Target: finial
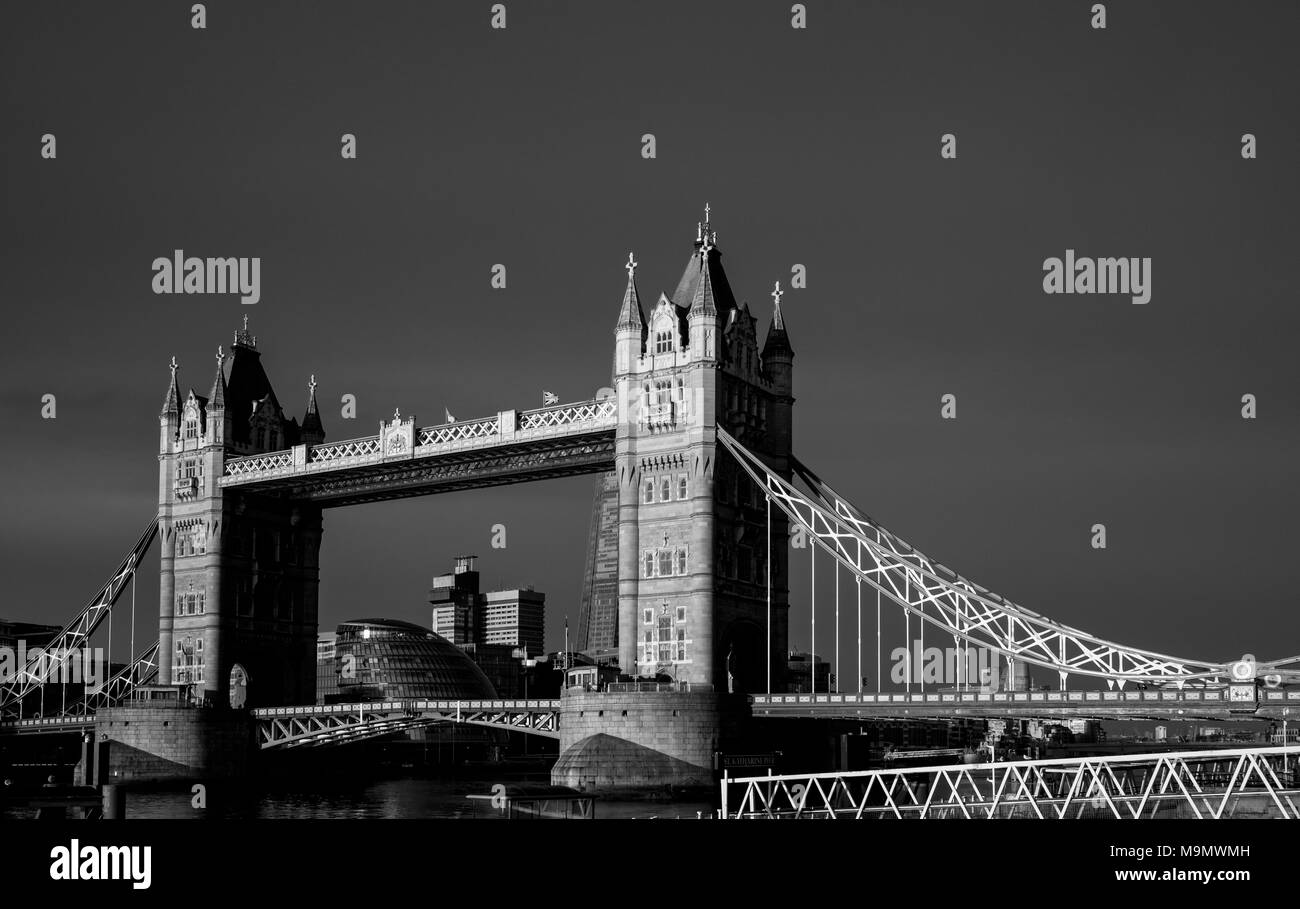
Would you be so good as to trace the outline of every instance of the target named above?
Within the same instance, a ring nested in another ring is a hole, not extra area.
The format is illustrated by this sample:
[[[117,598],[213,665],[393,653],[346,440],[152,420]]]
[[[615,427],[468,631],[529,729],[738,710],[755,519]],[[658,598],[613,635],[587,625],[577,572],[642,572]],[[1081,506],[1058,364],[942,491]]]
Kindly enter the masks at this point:
[[[400,414],[400,408],[395,408],[394,415],[394,422],[400,422],[401,419]]]
[[[317,385],[316,381],[312,373],[308,385],[309,389],[309,393],[314,396],[314,392]]]
[[[244,314],[243,319],[243,327],[244,331],[247,331],[248,327],[249,316],[246,314]]]
[[[223,351],[223,347],[220,344],[216,356],[217,363],[219,371],[222,368],[225,356]]]
[[[710,213],[711,209],[710,205],[706,201],[705,210],[705,215],[704,224],[707,225],[710,223]]]
[[[711,235],[709,231],[705,231],[701,248],[701,255],[707,258],[708,253],[713,249],[713,240],[716,239],[716,234]]]
[[[633,253],[629,251],[628,261],[625,267],[629,274],[629,281],[633,278],[635,270],[639,263],[634,260]]]
[[[702,222],[697,222],[697,235],[696,242],[702,242],[703,237],[703,233]]]
[[[775,281],[774,290],[771,295],[773,298],[775,307],[779,310],[781,297],[783,296],[783,292],[781,291],[779,281]]]
[[[175,375],[178,368],[178,364],[174,355],[171,359],[169,366],[170,368],[173,380],[175,379]]]

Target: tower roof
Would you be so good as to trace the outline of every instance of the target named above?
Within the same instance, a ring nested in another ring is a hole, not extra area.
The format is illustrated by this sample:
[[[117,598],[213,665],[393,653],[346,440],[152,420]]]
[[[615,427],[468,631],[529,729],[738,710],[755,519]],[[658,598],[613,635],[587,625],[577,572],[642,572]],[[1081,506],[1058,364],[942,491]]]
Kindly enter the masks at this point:
[[[315,394],[316,382],[313,374],[308,384],[309,392],[309,399],[305,415],[302,422],[301,437],[315,437],[318,441],[323,440],[325,435],[319,412]]]
[[[226,383],[224,376],[223,365],[225,357],[223,350],[220,345],[216,356],[217,364],[216,373],[208,400],[211,408],[225,408]]]
[[[778,352],[793,356],[792,349],[785,326],[780,300],[783,294],[777,281],[772,294],[774,305],[772,320],[762,352],[764,361]]]
[[[255,338],[248,334],[246,320],[244,330],[236,332],[229,379],[226,385],[226,405],[232,417],[231,428],[233,441],[245,443],[250,439],[249,420],[256,404],[269,397],[278,411],[279,404],[266,374],[260,362],[260,354],[255,345]]]
[[[710,260],[715,250],[711,245],[706,233],[703,244],[693,258],[699,262],[699,271],[691,276],[691,267],[688,263],[687,273],[683,277],[683,282],[693,277],[694,284],[689,301],[689,308],[691,312],[728,315],[735,310],[734,298],[730,307],[720,307],[712,273],[712,264]],[[679,282],[679,291],[683,288]],[[720,261],[717,269],[721,270]]]
[[[679,307],[690,308],[701,295],[711,300],[718,313],[723,316],[736,307],[736,302],[721,261],[721,254],[716,245],[716,234],[705,221],[698,228],[694,248],[671,299]],[[701,280],[707,274],[708,281]],[[706,285],[701,289],[702,282]]]
[[[180,407],[179,403],[180,397],[176,374],[178,367],[175,357],[173,356],[169,365],[171,372],[170,381],[160,415],[165,416],[175,416],[179,417]]]
[[[624,266],[628,272],[628,281],[620,312],[616,330],[641,330],[643,337],[648,330],[645,317],[640,303],[635,281],[635,270],[637,265],[630,251],[628,259],[628,263]]]

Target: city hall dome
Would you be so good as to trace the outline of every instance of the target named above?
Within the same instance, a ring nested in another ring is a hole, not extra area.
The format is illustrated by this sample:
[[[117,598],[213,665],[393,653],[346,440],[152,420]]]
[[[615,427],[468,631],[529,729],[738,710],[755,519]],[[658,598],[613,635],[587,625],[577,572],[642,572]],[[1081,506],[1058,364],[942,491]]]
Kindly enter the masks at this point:
[[[495,698],[496,691],[486,675],[468,655],[446,639],[430,630],[408,622],[386,619],[360,619],[338,624],[335,655],[339,698],[343,701],[376,701],[407,698],[444,699]],[[350,678],[347,667],[350,661],[352,668]]]

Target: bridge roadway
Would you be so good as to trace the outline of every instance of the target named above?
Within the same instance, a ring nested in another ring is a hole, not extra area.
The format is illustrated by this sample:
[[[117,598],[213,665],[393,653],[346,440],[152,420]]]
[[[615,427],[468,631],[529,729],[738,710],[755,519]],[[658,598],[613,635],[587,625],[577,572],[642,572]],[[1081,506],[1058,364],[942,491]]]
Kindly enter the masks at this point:
[[[1300,710],[1300,690],[1260,690],[1258,702],[1230,702],[1228,691],[1186,688],[1182,690],[980,692],[976,691],[842,694],[779,694],[757,695],[751,699],[754,716],[795,718],[804,717],[859,719],[870,717],[914,718],[981,717],[1054,717],[1116,719],[1282,719],[1285,710]]]
[[[1183,690],[982,692],[964,691],[844,694],[761,694],[750,698],[755,717],[844,719],[891,718],[1044,718],[1261,720],[1281,719],[1294,708],[1300,716],[1300,689],[1260,690],[1258,704],[1231,702],[1226,690],[1188,689]],[[502,699],[442,700],[409,699],[379,702],[259,708],[250,711],[257,725],[260,749],[331,743],[377,736],[435,722],[455,722],[509,730],[558,739],[562,700],[558,699]],[[83,732],[94,728],[94,715],[35,718],[0,722],[0,732],[21,734]]]

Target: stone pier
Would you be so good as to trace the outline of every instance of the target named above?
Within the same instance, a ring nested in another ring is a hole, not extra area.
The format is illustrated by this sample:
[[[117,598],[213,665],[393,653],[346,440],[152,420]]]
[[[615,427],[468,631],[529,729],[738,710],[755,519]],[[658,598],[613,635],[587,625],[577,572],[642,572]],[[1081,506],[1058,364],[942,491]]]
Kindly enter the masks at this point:
[[[709,691],[641,690],[602,692],[568,689],[561,694],[560,755],[552,770],[551,783],[587,791],[645,791],[668,788],[710,787],[714,784],[714,752],[722,747],[736,710],[734,698]]]
[[[192,706],[175,697],[147,699],[148,689],[144,689],[137,697],[121,706],[101,709],[95,716],[95,738],[106,755],[107,766],[100,769],[100,779],[107,783],[150,782],[181,780],[205,781],[244,777],[254,748],[253,726],[247,712],[223,708]]]

